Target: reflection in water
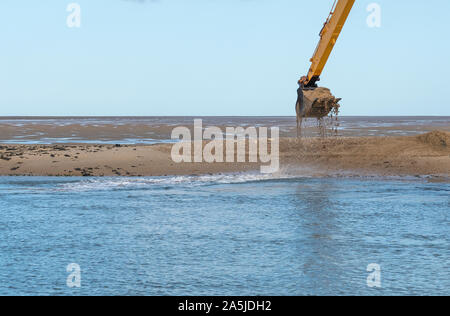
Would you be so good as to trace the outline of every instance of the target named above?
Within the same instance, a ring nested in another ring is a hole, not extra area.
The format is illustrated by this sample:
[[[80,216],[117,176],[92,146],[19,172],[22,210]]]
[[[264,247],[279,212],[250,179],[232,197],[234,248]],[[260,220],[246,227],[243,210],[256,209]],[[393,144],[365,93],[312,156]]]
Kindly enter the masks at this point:
[[[305,281],[308,285],[308,288],[319,290],[326,290],[327,285],[338,283],[345,272],[342,265],[345,261],[342,257],[342,252],[340,243],[338,236],[342,233],[340,230],[339,216],[333,202],[336,198],[337,193],[334,186],[326,182],[312,185],[305,181],[297,186],[293,201],[297,213],[299,226],[298,233],[302,238],[298,241],[302,243],[298,245],[299,257],[303,259],[303,273]]]

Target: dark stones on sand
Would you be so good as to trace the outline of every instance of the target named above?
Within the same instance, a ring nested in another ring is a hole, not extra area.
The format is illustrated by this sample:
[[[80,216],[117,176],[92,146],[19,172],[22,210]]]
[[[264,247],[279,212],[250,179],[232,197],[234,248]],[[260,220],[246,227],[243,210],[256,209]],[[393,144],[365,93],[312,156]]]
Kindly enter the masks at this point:
[[[66,151],[67,149],[66,147],[62,146],[53,146],[53,149],[59,151]]]

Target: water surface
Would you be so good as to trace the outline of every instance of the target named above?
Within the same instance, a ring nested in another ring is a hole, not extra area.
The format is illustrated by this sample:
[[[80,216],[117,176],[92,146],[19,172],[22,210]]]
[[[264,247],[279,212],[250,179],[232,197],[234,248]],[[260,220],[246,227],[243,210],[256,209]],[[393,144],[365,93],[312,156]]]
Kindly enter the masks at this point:
[[[19,178],[0,177],[0,295],[282,295],[407,294],[418,295],[427,294],[450,295],[450,184],[425,182],[421,180],[395,179],[272,178],[248,174],[193,177],[132,178]],[[80,264],[82,271],[82,285],[79,290],[66,287],[66,266],[71,263]],[[372,289],[367,286],[367,266],[373,262],[382,267],[382,289]]]

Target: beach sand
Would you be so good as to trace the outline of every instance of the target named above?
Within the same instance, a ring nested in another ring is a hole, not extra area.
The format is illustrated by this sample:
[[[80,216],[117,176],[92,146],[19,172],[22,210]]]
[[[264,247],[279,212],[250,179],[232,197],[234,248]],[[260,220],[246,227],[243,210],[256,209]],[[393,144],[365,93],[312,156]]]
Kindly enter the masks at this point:
[[[415,136],[387,137],[341,137],[319,138],[280,138],[280,172],[303,175],[326,176],[335,175],[358,176],[370,175],[389,176],[430,176],[438,180],[448,178],[450,169],[450,132],[438,131]],[[135,145],[57,144],[59,145],[0,145],[0,175],[51,176],[153,176],[231,173],[260,170],[260,163],[174,163],[171,158],[171,144]]]

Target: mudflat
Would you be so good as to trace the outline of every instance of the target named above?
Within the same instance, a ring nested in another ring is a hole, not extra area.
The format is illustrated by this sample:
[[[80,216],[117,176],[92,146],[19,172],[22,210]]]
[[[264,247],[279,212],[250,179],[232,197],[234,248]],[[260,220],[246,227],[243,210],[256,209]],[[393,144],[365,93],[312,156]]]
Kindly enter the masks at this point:
[[[450,132],[436,131],[416,136],[376,137],[340,137],[318,138],[280,138],[280,173],[320,176],[351,175],[410,176],[430,176],[440,180],[450,178]],[[42,145],[13,145],[0,145],[0,175],[24,176],[155,176],[205,174],[255,171],[260,169],[260,163],[174,163],[171,157],[172,144],[138,145],[72,144]]]

